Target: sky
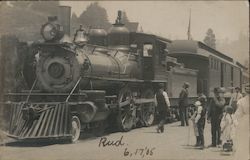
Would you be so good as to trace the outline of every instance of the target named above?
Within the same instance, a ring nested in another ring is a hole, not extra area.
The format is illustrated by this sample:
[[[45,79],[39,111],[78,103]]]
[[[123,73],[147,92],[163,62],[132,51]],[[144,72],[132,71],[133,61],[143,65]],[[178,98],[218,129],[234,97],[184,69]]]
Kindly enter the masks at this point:
[[[203,41],[208,28],[212,28],[216,36],[216,40],[223,40],[227,39],[230,41],[237,40],[240,33],[249,34],[249,5],[247,1],[99,1],[98,3],[107,10],[109,21],[113,23],[117,16],[117,11],[120,10],[126,11],[128,17],[130,21],[139,22],[142,27],[144,32],[155,34],[171,39],[187,39],[187,35],[189,16],[189,12],[191,9],[191,34],[193,39]],[[75,12],[79,16],[92,1],[60,1],[61,5],[67,5],[72,7],[72,12]]]

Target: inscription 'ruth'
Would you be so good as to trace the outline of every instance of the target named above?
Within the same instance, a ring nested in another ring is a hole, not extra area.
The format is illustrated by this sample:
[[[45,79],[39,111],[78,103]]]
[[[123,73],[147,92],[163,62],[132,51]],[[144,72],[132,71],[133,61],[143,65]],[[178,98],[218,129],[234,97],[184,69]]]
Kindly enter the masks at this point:
[[[99,142],[99,147],[113,146],[118,147],[118,146],[122,146],[126,143],[123,143],[122,139],[123,141],[123,136],[120,136],[122,137],[118,140],[109,140],[105,137],[102,137]]]

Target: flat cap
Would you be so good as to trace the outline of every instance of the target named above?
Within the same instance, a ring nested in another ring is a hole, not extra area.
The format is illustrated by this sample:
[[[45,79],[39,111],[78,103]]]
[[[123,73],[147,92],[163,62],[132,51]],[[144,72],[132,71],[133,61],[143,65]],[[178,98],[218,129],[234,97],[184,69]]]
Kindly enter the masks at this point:
[[[186,82],[184,82],[184,86],[185,86],[189,87],[190,85],[190,83]]]

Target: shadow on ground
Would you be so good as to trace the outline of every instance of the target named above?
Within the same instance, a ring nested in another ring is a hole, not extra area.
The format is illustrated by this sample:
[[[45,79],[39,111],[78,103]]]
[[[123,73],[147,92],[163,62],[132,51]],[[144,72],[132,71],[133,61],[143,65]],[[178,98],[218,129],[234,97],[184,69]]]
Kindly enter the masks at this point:
[[[45,139],[39,140],[41,139],[25,140],[21,140],[9,139],[5,142],[0,144],[0,146],[20,147],[42,147],[52,145],[58,144],[56,145],[65,144],[71,144],[73,143],[69,140],[71,139],[60,139],[56,140],[52,139]],[[99,138],[101,136],[105,136],[111,134],[109,133],[103,133],[103,134],[98,136],[94,134],[88,133],[81,133],[79,140],[79,141],[92,140]],[[78,143],[77,141],[76,143]]]

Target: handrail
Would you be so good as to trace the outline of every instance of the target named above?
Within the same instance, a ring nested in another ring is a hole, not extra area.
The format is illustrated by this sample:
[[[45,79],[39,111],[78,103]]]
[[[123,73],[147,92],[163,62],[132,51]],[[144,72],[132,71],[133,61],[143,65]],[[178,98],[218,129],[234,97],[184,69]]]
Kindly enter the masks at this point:
[[[69,95],[68,96],[65,101],[68,102],[69,99],[78,85],[82,77],[80,75],[80,77],[74,87],[71,91]]]
[[[35,86],[37,82],[37,78],[36,78],[32,85],[32,86],[27,97],[25,102],[27,103],[30,97],[31,93]]]

